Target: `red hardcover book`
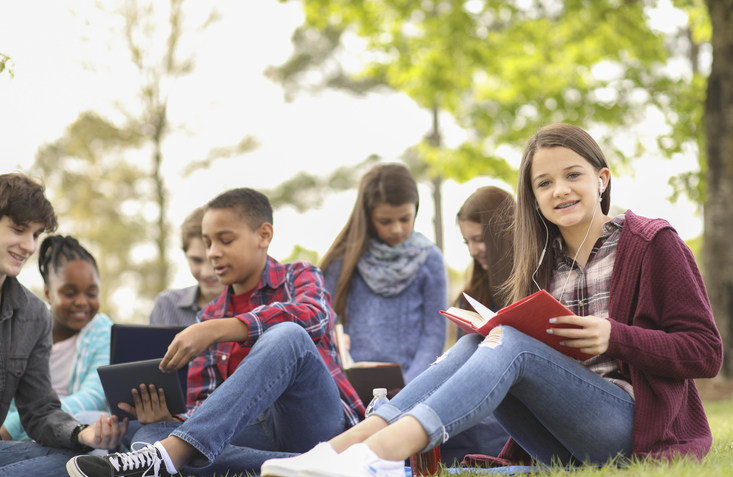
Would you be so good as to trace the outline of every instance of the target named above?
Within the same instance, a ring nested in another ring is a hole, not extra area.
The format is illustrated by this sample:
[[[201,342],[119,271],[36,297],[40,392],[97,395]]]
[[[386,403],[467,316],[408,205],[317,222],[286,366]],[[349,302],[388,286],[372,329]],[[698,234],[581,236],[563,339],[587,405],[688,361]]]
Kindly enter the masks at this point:
[[[593,356],[582,352],[577,348],[573,348],[560,345],[564,338],[554,335],[548,334],[546,330],[550,328],[580,328],[572,325],[549,324],[549,318],[574,315],[569,310],[545,290],[541,290],[525,298],[494,313],[472,297],[464,293],[465,297],[477,312],[470,311],[452,307],[441,313],[455,323],[462,329],[468,333],[476,333],[486,336],[495,327],[501,325],[511,326],[521,332],[542,342],[564,354],[572,358],[583,361]]]

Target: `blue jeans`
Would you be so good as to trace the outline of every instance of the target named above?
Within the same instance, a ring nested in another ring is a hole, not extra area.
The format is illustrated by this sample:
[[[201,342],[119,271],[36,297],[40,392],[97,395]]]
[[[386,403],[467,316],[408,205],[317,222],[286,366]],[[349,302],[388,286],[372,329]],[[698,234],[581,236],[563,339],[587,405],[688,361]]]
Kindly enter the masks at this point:
[[[523,449],[535,459],[549,465],[556,463],[568,464],[575,461],[601,463],[618,455],[629,457],[632,452],[632,433],[635,403],[627,392],[597,375],[578,362],[510,327],[502,327],[503,333],[499,345],[492,345],[477,334],[466,335],[442,357],[395,396],[393,400],[377,409],[376,414],[391,423],[405,415],[410,415],[419,421],[428,435],[429,442],[424,450],[430,449],[493,413],[499,422]]]
[[[199,451],[201,455],[193,459],[183,473],[192,472],[200,476],[200,468],[207,467],[207,473],[259,471],[261,464],[269,458],[286,456],[307,451],[319,443],[330,439],[345,430],[344,410],[337,385],[312,339],[302,327],[294,323],[285,322],[268,329],[255,343],[250,353],[240,364],[234,373],[213,392],[185,423],[159,423],[145,426],[135,435],[133,442],[153,442],[171,435],[181,438]]]
[[[48,447],[34,442],[0,441],[0,476],[6,476],[11,477],[41,475],[48,476],[64,474],[66,462],[71,458],[80,453],[72,450]]]
[[[32,441],[0,441],[0,476],[43,475],[59,475],[64,473],[66,462],[74,456],[82,453],[69,449],[54,448],[41,445]],[[87,411],[79,413],[74,416],[80,423],[94,424],[102,411]],[[101,450],[95,450],[90,453],[106,454],[108,452]]]

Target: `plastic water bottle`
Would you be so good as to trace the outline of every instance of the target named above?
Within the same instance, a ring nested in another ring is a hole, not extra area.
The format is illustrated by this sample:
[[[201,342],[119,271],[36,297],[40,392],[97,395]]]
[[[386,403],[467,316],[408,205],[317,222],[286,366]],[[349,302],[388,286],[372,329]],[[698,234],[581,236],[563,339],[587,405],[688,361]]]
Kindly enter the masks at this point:
[[[375,411],[383,404],[384,404],[390,401],[387,397],[387,388],[373,388],[373,398],[367,407],[365,413],[365,417],[370,416]]]

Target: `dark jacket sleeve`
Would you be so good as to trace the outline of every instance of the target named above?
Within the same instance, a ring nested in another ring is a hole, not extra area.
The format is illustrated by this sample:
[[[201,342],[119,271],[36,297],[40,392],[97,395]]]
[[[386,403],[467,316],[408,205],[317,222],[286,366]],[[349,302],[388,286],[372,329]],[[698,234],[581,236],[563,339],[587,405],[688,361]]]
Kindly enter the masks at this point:
[[[15,400],[22,424],[29,436],[41,444],[46,446],[75,448],[75,444],[71,440],[72,432],[79,423],[69,415],[61,410],[61,404],[51,385],[49,369],[49,360],[52,343],[52,321],[48,311],[41,301],[30,300],[28,309],[24,311],[29,320],[16,321],[12,338],[15,342],[11,348],[15,351],[10,358],[13,369],[8,370],[18,378]]]

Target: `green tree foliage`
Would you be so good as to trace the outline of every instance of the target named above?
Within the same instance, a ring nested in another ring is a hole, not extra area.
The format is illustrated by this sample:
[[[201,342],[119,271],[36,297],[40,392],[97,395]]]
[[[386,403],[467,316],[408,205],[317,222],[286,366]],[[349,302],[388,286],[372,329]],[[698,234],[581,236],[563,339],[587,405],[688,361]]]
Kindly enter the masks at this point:
[[[154,262],[137,260],[134,252],[145,246],[147,234],[152,224],[145,219],[144,209],[150,194],[143,185],[148,173],[124,160],[124,153],[130,149],[138,149],[145,139],[129,129],[120,129],[93,113],[87,112],[82,114],[68,127],[64,137],[39,149],[34,166],[42,175],[57,213],[62,219],[61,228],[66,234],[71,230],[92,253],[98,262],[102,283],[101,308],[114,317],[117,313],[108,299],[114,291],[131,279],[136,282],[134,288],[140,297],[150,299],[154,297],[149,271],[154,267]],[[140,272],[131,276],[131,269]]]
[[[669,126],[668,131],[657,138],[659,148],[668,158],[683,153],[691,153],[697,156],[699,161],[699,170],[672,177],[669,182],[674,191],[671,198],[674,202],[683,195],[695,202],[702,208],[707,199],[707,153],[705,144],[704,107],[708,79],[706,69],[701,69],[700,51],[702,47],[710,45],[712,30],[708,9],[703,0],[674,0],[675,6],[687,14],[688,22],[686,27],[668,39],[670,58],[681,59],[686,57],[690,66],[691,76],[671,77],[661,81],[657,90],[650,98],[655,107],[664,115],[666,122]]]
[[[277,67],[270,66],[265,72],[266,76],[284,87],[286,101],[292,101],[299,92],[304,91],[316,93],[325,87],[342,90],[358,96],[365,94],[380,86],[386,86],[384,78],[359,78],[349,74],[339,62],[334,60],[334,53],[340,49],[342,37],[344,30],[330,25],[320,30],[306,24],[297,28],[291,38],[294,50],[290,58],[283,64]],[[319,69],[324,74],[314,81],[308,82],[307,75]]]
[[[357,187],[360,179],[367,169],[378,161],[380,157],[372,155],[367,158],[356,166],[346,166],[338,168],[327,176],[316,175],[301,171],[291,178],[283,182],[274,189],[262,192],[269,198],[273,208],[288,206],[292,207],[299,213],[321,206],[325,198],[330,194],[353,189]]]
[[[632,152],[621,147],[612,140],[620,129],[627,131],[642,119],[648,100],[645,96],[667,84],[663,68],[668,56],[663,37],[651,31],[645,21],[645,2],[558,0],[515,1],[495,0],[464,0],[409,2],[398,0],[364,1],[334,0],[303,0],[307,26],[318,31],[344,31],[365,40],[364,67],[353,74],[359,79],[385,83],[395,90],[405,92],[426,110],[437,106],[451,114],[470,134],[466,142],[453,149],[435,146],[427,140],[420,146],[433,171],[460,181],[479,175],[510,177],[504,158],[495,154],[499,144],[521,146],[539,125],[549,122],[565,121],[592,127],[600,125],[605,148],[618,161],[623,162],[642,149],[641,142]]]
[[[14,76],[14,63],[12,59],[8,56],[0,52],[0,75],[7,71],[7,72],[11,78]]]
[[[314,90],[324,87],[337,88],[360,95],[381,85],[407,94],[419,105],[432,112],[434,126],[421,143],[405,153],[412,163],[424,162],[425,176],[433,186],[436,211],[440,211],[440,185],[444,177],[462,182],[479,175],[497,178],[514,185],[516,173],[497,148],[507,144],[519,150],[539,125],[551,122],[570,122],[592,129],[612,161],[621,166],[644,151],[640,130],[633,128],[644,119],[648,105],[670,106],[668,88],[675,86],[683,94],[689,89],[687,83],[671,81],[664,66],[669,56],[663,36],[650,30],[646,21],[649,8],[657,2],[602,0],[591,2],[579,0],[427,0],[415,3],[398,0],[359,1],[341,0],[302,0],[306,21],[293,35],[294,53],[286,63],[266,73],[284,86],[288,99],[298,90]],[[437,122],[439,111],[448,112],[466,132],[466,141],[452,148],[444,146]],[[362,42],[358,68],[347,69],[341,60],[355,38]],[[683,147],[682,129],[685,118],[676,118],[669,111],[667,120],[677,119],[673,136],[678,142],[666,141],[669,153]],[[635,139],[631,148],[616,141],[621,131]],[[442,232],[442,217],[436,216],[436,241]]]
[[[124,124],[116,124],[94,112],[83,113],[67,130],[63,137],[39,150],[37,161],[62,219],[71,219],[74,233],[85,243],[92,243],[105,264],[101,272],[106,294],[112,293],[121,285],[133,289],[137,297],[135,314],[126,309],[126,316],[147,317],[156,293],[168,288],[170,271],[168,252],[171,226],[166,219],[168,191],[162,171],[164,146],[171,133],[182,127],[170,122],[168,112],[176,81],[192,73],[196,64],[194,53],[181,45],[196,43],[200,36],[218,17],[216,10],[211,7],[204,16],[187,17],[184,0],[161,2],[150,0],[121,0],[100,5],[113,21],[112,38],[123,45],[130,63],[119,62],[117,57],[109,66],[117,70],[131,69],[136,75],[129,85],[136,100],[117,105],[124,118]],[[250,135],[233,146],[215,147],[202,159],[193,161],[183,168],[182,175],[186,176],[209,166],[216,161],[239,156],[256,148],[258,144]],[[105,309],[114,314],[106,296]]]
[[[163,143],[171,131],[168,114],[171,85],[194,70],[195,60],[192,54],[185,55],[180,47],[186,35],[204,30],[218,18],[214,9],[195,26],[187,25],[183,0],[171,0],[167,2],[124,0],[112,13],[123,21],[122,35],[132,64],[137,71],[139,80],[137,85],[139,102],[137,111],[129,111],[130,126],[140,132],[144,140],[143,146],[149,151],[151,162],[149,177],[153,183],[154,201],[157,206],[157,217],[155,221],[155,244],[157,251],[156,265],[149,270],[152,290],[160,292],[168,287],[170,267],[167,255],[169,236],[169,225],[166,220],[168,194],[162,173],[163,155]],[[161,23],[161,18],[167,19]]]
[[[317,266],[321,258],[318,252],[313,250],[308,249],[296,244],[293,248],[289,256],[284,258],[280,261],[284,263],[298,261],[305,261]]]

